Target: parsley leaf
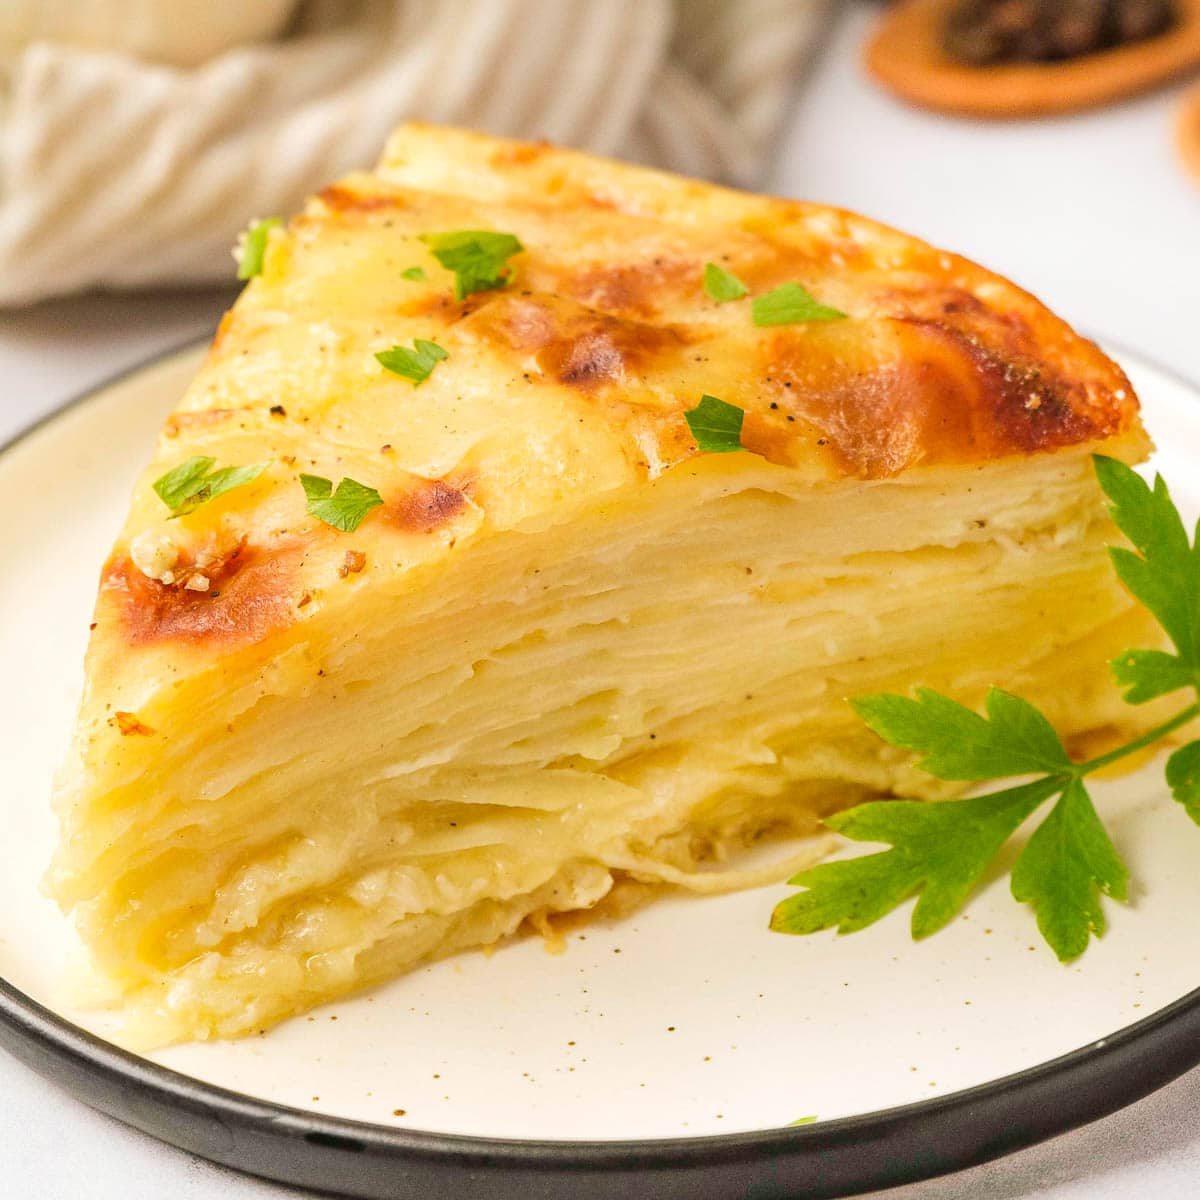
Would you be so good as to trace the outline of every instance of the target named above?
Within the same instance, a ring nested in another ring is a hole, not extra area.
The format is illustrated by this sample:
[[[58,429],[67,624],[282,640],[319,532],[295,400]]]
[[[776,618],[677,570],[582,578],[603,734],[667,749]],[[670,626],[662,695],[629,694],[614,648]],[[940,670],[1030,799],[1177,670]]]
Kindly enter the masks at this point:
[[[1099,890],[1119,900],[1126,900],[1128,874],[1096,812],[1082,779],[1071,779],[1048,816],[1035,831],[1014,866],[1011,879],[1011,891],[1016,901],[1029,903],[1035,907],[1039,929],[1061,961],[1069,961],[1084,953],[1091,935],[1101,936],[1107,926],[1098,894]]]
[[[1200,684],[1200,538],[1191,546],[1182,519],[1161,476],[1156,476],[1153,489],[1133,470],[1117,460],[1099,455],[1093,457],[1097,474],[1109,501],[1114,521],[1140,554],[1122,547],[1112,547],[1109,552],[1118,575],[1130,592],[1155,616],[1176,647],[1176,656],[1157,651],[1128,651],[1111,664],[1118,683],[1128,689],[1125,700],[1136,705],[1183,687]]]
[[[162,501],[172,511],[172,519],[185,516],[209,501],[236,488],[249,484],[263,474],[269,464],[263,463],[246,466],[225,467],[214,471],[216,460],[206,456],[196,456],[187,460],[155,481],[152,486]]]
[[[1109,664],[1118,686],[1127,688],[1124,698],[1130,704],[1140,704],[1181,688],[1194,685],[1197,677],[1195,671],[1179,657],[1160,650],[1130,650],[1123,653]]]
[[[921,894],[911,919],[912,937],[923,938],[943,927],[954,917],[1001,846],[1034,810],[1064,785],[1060,779],[1044,779],[980,797],[933,803],[895,800],[867,803],[828,818],[824,824],[854,841],[890,843],[890,850],[846,860],[819,864],[792,877],[787,883],[808,889],[777,904],[770,927],[779,932],[802,934],[836,926],[841,933],[855,932],[875,922],[919,890]]]
[[[154,482],[153,488],[163,502],[173,511],[177,510],[199,491],[208,472],[215,466],[216,459],[205,456],[198,456],[190,458],[162,476]]]
[[[846,319],[847,314],[835,308],[820,303],[800,283],[788,282],[770,292],[755,298],[752,302],[752,321],[757,326],[770,326],[815,321],[826,321]]]
[[[706,293],[719,304],[738,299],[748,294],[748,289],[736,276],[712,262],[707,262],[704,267],[703,284]]]
[[[437,363],[449,357],[446,350],[434,342],[419,338],[414,340],[414,350],[398,345],[387,350],[376,353],[375,357],[387,371],[411,380],[416,387],[428,379]]]
[[[913,937],[922,937],[945,925],[961,907],[1006,840],[1046,801],[1058,798],[1020,854],[1011,873],[1013,898],[1033,906],[1040,931],[1062,962],[1076,958],[1107,926],[1100,896],[1126,899],[1129,875],[1095,809],[1084,782],[1088,775],[1154,744],[1200,717],[1198,702],[1123,745],[1082,763],[1072,762],[1045,715],[1020,698],[993,687],[981,715],[926,687],[911,697],[886,694],[851,701],[859,716],[888,743],[923,754],[917,765],[938,778],[965,782],[1035,773],[1032,782],[964,800],[935,803],[896,800],[864,804],[827,819],[824,824],[853,840],[886,844],[891,848],[848,860],[819,864],[788,881],[807,890],[781,901],[773,913],[771,928],[793,934],[833,927],[844,933],[866,927],[918,892],[912,919]],[[1140,553],[1121,548],[1111,550],[1113,565],[1130,591],[1159,619],[1179,653],[1131,649],[1111,664],[1129,702],[1138,703],[1190,685],[1200,694],[1200,549],[1189,541],[1181,518],[1160,477],[1152,489],[1123,463],[1095,456],[1095,470],[1112,504],[1113,518]],[[1166,778],[1174,797],[1200,825],[1200,739],[1175,750],[1166,763]]]
[[[344,532],[354,532],[371,510],[383,504],[382,498],[377,490],[347,477],[342,480],[334,492],[331,479],[301,473],[300,480],[306,496],[308,513]]]
[[[918,688],[914,699],[888,693],[850,701],[858,716],[889,743],[926,754],[917,767],[943,780],[985,780],[1037,772],[1053,773],[1074,768],[1053,727],[1037,709],[1018,697],[993,687],[985,700],[986,718],[929,688]]]
[[[423,268],[419,266],[414,266],[408,268],[401,272],[402,278],[412,281],[425,281],[427,276]]]
[[[237,279],[242,280],[249,280],[262,272],[271,229],[282,225],[281,219],[276,216],[253,222],[243,234],[236,251],[238,262]]]
[[[1194,822],[1200,825],[1200,739],[1184,745],[1172,754],[1166,763],[1166,779],[1175,800],[1179,802]]]
[[[420,235],[422,241],[441,265],[455,274],[454,298],[460,301],[477,292],[502,288],[511,278],[511,268],[506,266],[507,260],[524,249],[518,238],[511,234],[485,230],[464,230],[450,232]]]
[[[741,435],[744,411],[715,397],[705,394],[695,409],[686,411],[684,416],[701,452],[716,453],[736,452],[742,450]]]

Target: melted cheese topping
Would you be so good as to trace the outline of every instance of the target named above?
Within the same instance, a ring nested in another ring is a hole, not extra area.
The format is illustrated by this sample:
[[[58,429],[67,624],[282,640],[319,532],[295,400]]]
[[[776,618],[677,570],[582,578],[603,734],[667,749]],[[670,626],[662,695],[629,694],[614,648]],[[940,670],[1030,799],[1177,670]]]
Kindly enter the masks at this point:
[[[222,324],[204,369],[169,420],[102,578],[76,745],[58,791],[64,836],[51,883],[144,1040],[241,1034],[450,950],[489,942],[549,913],[589,907],[627,876],[711,891],[762,879],[713,862],[768,830],[811,834],[820,813],[895,788],[943,794],[855,722],[845,696],[923,681],[973,703],[992,682],[1024,692],[1072,734],[1118,719],[1123,709],[1105,680],[1104,658],[1151,635],[1110,573],[1102,547],[1113,536],[1086,456],[1093,447],[1132,461],[1146,452],[1134,397],[1119,369],[1024,293],[967,262],[843,212],[729,191],[563,151],[411,126],[396,135],[379,169],[329,188],[269,244],[263,269]],[[525,245],[508,286],[462,300],[418,236],[462,227],[514,232]],[[850,315],[846,321],[757,329],[746,301],[715,305],[701,287],[706,260],[731,269],[757,293],[793,279]],[[191,455],[269,467],[257,480],[171,521],[151,483]],[[301,472],[377,487],[384,503],[350,534],[306,514]],[[744,454],[698,455],[683,414],[707,392],[745,409]],[[380,368],[376,351],[432,339],[449,353],[419,387]],[[791,849],[778,875],[821,850],[813,841]]]
[[[562,150],[410,125],[394,137],[376,174],[359,174],[325,190],[286,230],[273,231],[264,269],[221,324],[208,363],[166,426],[158,454],[135,495],[129,527],[108,576],[115,601],[104,622],[119,654],[121,641],[258,639],[296,617],[296,600],[326,585],[343,560],[341,539],[305,516],[299,473],[352,477],[379,489],[388,503],[363,541],[405,571],[484,531],[556,515],[572,502],[657,476],[697,455],[684,415],[706,392],[745,409],[744,445],[808,481],[889,477],[915,468],[1055,450],[1137,431],[1136,399],[1120,369],[1028,295],[976,266],[851,214],[807,204],[748,195]],[[133,539],[157,536],[166,517],[149,484],[193,454],[211,454],[224,464],[266,460],[272,467],[256,485],[208,505],[187,523],[194,553],[229,555],[242,537],[278,564],[253,576],[255,604],[245,588],[194,601],[131,591],[125,566]],[[524,244],[509,287],[454,301],[450,277],[418,238],[458,227],[516,232]],[[794,279],[850,315],[845,321],[759,328],[750,319],[749,300],[717,305],[701,287],[707,260],[733,270],[756,294]],[[381,368],[374,353],[416,338],[433,339],[450,354],[419,388]],[[424,269],[424,282],[403,277],[411,265]],[[277,566],[292,551],[295,570]]]

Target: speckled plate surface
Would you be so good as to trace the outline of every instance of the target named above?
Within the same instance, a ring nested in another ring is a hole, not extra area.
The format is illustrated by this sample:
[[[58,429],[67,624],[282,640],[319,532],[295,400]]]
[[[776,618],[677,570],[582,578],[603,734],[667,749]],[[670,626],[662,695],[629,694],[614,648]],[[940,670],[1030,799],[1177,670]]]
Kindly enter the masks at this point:
[[[203,352],[193,348],[151,364],[72,405],[0,453],[0,670],[10,686],[0,691],[0,828],[0,1042],[103,1109],[199,1153],[264,1174],[368,1196],[401,1195],[589,1195],[833,1195],[964,1166],[1112,1111],[1200,1061],[1200,1003],[1195,955],[1181,952],[1181,926],[1200,905],[1200,836],[1169,799],[1156,766],[1094,789],[1135,882],[1131,906],[1108,905],[1111,931],[1076,964],[1062,968],[1038,939],[1029,912],[1010,901],[1006,878],[989,881],[959,922],[919,946],[907,938],[907,908],[854,937],[783,938],[766,930],[780,887],[709,899],[664,899],[619,924],[594,923],[571,934],[561,955],[532,939],[441,963],[246,1041],[176,1047],[141,1060],[106,1045],[104,1019],[62,1006],[59,974],[73,947],[69,926],[37,889],[55,832],[46,801],[71,723],[97,572],[155,434]],[[1156,461],[1185,508],[1200,509],[1200,397],[1181,381],[1122,355],[1146,407],[1146,422],[1162,449]]]

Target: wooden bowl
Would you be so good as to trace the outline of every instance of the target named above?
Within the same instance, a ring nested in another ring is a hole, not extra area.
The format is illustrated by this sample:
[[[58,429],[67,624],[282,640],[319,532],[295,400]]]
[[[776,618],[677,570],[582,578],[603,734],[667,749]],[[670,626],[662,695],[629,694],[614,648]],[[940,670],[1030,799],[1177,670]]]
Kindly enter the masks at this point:
[[[1045,115],[1093,107],[1143,92],[1200,66],[1200,0],[1178,0],[1181,20],[1172,30],[1147,40],[1062,62],[1001,64],[976,67],[953,61],[942,51],[941,32],[947,15],[956,0],[900,0],[881,19],[865,48],[865,62],[872,76],[898,96],[918,106],[955,114],[987,118],[1006,118]]]
[[[1180,106],[1177,124],[1177,142],[1180,153],[1186,165],[1200,178],[1200,87],[1187,91]]]

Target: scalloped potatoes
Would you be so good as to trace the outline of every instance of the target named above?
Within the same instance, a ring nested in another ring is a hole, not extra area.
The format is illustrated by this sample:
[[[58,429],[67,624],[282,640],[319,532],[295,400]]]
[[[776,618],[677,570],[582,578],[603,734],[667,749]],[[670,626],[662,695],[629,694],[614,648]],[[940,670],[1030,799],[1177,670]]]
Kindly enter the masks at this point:
[[[972,703],[993,683],[1028,695],[1067,733],[1083,733],[1126,716],[1105,680],[1105,659],[1148,635],[1144,617],[1112,579],[1102,547],[1113,535],[1088,461],[1093,448],[1134,462],[1149,446],[1121,371],[1026,294],[972,264],[839,210],[742,194],[557,149],[416,126],[398,132],[378,169],[331,186],[267,242],[261,271],[223,322],[204,368],[169,420],[102,576],[76,743],[57,791],[63,838],[50,880],[139,1042],[244,1034],[445,953],[491,943],[555,913],[591,908],[626,878],[713,892],[779,877],[821,853],[820,815],[892,789],[929,796],[932,784],[855,721],[846,696],[924,682]],[[707,262],[734,274],[754,296],[797,281],[846,319],[756,326],[749,297],[717,304],[702,286]],[[486,287],[464,292],[429,236],[473,229],[509,234],[521,245]],[[152,485],[193,458],[264,471],[175,519]],[[356,481],[381,499],[350,531],[315,517],[300,476]],[[705,394],[742,409],[741,453],[703,454],[686,418]],[[376,356],[423,340],[439,347],[417,379],[388,371]],[[742,867],[739,850],[768,836],[781,838],[778,867]]]

